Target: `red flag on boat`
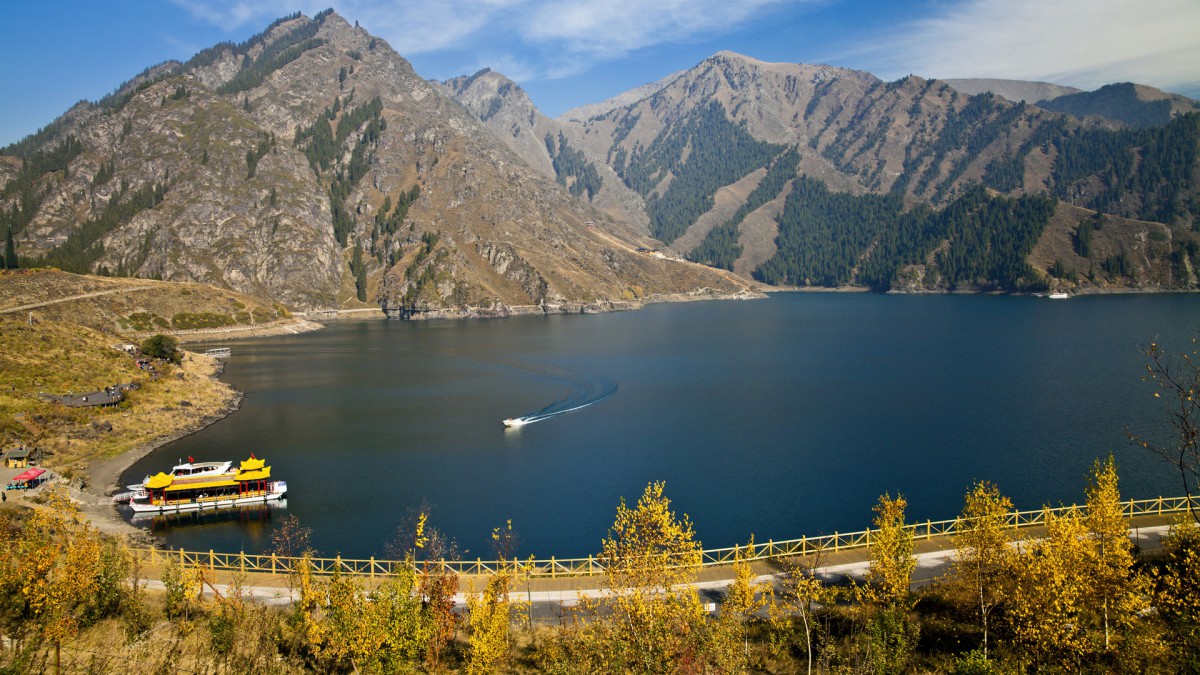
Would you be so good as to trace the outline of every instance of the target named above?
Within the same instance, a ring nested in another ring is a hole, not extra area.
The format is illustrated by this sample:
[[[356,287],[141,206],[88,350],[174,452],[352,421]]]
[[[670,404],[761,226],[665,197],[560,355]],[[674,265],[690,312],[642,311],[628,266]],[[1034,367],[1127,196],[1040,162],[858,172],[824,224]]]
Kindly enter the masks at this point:
[[[189,463],[195,463],[194,457],[193,457],[189,455],[188,457]]]
[[[256,459],[256,458],[253,452],[251,452],[250,459]]]

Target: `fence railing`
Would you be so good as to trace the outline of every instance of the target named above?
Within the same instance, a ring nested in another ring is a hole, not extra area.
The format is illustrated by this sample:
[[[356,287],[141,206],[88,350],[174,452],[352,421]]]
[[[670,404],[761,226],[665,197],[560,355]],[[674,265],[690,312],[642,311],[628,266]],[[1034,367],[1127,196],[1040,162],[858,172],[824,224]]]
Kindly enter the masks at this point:
[[[603,557],[531,559],[517,561],[481,560],[425,561],[418,559],[415,563],[395,560],[308,557],[303,558],[261,554],[131,548],[131,552],[141,564],[160,565],[173,560],[184,566],[229,572],[287,574],[297,569],[302,560],[307,561],[313,574],[325,576],[336,574],[371,578],[386,577],[404,565],[428,566],[470,576],[483,576],[519,566],[522,573],[530,578],[576,577],[601,575],[605,572],[606,562]],[[873,529],[859,531],[704,550],[699,555],[700,566],[728,565],[739,560],[747,561],[792,558],[821,553],[825,554],[870,547]],[[1189,510],[1188,497],[1159,497],[1123,502],[1125,517],[1182,513]],[[1086,506],[1072,505],[1044,509],[1010,512],[1006,518],[1006,528],[1018,529],[1045,525],[1047,514],[1062,515],[1071,512],[1085,512]],[[962,531],[960,518],[926,522],[905,525],[917,541],[952,535]],[[1191,498],[1192,508],[1200,509],[1200,498]]]

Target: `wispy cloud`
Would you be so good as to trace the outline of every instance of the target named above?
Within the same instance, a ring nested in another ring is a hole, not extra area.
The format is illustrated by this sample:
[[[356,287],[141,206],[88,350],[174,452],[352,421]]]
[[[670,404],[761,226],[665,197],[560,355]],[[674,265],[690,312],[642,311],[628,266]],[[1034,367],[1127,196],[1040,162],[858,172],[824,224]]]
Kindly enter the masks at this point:
[[[261,23],[299,8],[308,15],[328,5],[350,20],[357,20],[404,55],[412,56],[446,51],[473,52],[490,55],[493,67],[504,65],[531,78],[550,79],[576,74],[601,61],[616,59],[638,49],[732,31],[773,8],[815,0],[430,0],[421,3],[407,0],[325,0],[293,2],[286,0],[251,2],[247,0],[171,0],[196,18],[228,30]]]
[[[1133,81],[1179,91],[1200,91],[1200,3],[1195,0],[969,0],[936,7],[935,14],[900,25],[869,47],[848,49],[850,59],[865,64],[874,63],[877,74],[890,78],[910,73],[937,78],[972,77],[1039,80],[1090,88],[1117,81]]]

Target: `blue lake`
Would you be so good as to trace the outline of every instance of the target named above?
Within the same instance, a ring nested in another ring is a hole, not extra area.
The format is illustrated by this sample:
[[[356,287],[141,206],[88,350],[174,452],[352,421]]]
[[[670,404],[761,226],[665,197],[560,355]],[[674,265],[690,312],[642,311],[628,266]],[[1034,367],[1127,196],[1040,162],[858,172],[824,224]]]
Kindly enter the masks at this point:
[[[223,378],[246,394],[241,411],[144,459],[125,474],[132,483],[191,454],[198,460],[265,458],[290,486],[286,512],[313,530],[313,543],[324,556],[379,557],[408,511],[428,502],[432,524],[456,540],[464,558],[491,558],[490,531],[510,518],[522,541],[521,555],[576,557],[598,552],[621,496],[634,503],[649,481],[663,480],[676,510],[689,515],[705,548],[732,546],[754,534],[759,541],[863,529],[880,493],[905,494],[910,520],[953,518],[973,480],[993,480],[1021,509],[1081,501],[1091,463],[1112,451],[1118,460],[1123,495],[1137,498],[1181,494],[1177,473],[1125,439],[1125,430],[1166,430],[1161,400],[1141,378],[1145,360],[1138,347],[1153,340],[1183,352],[1200,323],[1200,295],[1118,295],[1056,301],[1029,297],[791,293],[760,300],[656,305],[632,313],[464,321],[336,323],[317,333],[237,342]],[[265,550],[281,511],[193,524],[156,524],[155,531],[175,547],[254,552]],[[505,429],[501,419],[587,406],[515,429]]]

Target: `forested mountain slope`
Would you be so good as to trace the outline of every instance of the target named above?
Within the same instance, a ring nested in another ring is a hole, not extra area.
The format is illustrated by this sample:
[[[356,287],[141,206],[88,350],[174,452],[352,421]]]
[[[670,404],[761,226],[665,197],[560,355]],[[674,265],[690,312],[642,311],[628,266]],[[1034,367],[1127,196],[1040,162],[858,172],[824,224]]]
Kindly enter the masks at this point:
[[[184,63],[168,63],[149,69],[103,101],[80,104],[35,135],[5,149],[0,160],[0,228],[10,232],[22,265],[52,265],[73,271],[201,281],[278,299],[300,308],[364,305],[467,314],[504,314],[514,311],[570,311],[681,293],[734,293],[744,288],[705,268],[636,254],[636,241],[623,242],[586,226],[606,227],[612,219],[533,168],[485,130],[474,116],[420,77],[385,42],[327,10],[309,18],[295,13],[242,44],[217,44]]]
[[[652,235],[693,260],[740,271],[770,284],[833,286],[849,284],[881,288],[1037,290],[1080,283],[1057,274],[1063,270],[1027,259],[1056,210],[1056,200],[1131,220],[1163,223],[1168,245],[1151,249],[1145,266],[1121,266],[1089,257],[1090,268],[1113,270],[1100,278],[1100,284],[1174,288],[1195,286],[1189,270],[1195,246],[1200,187],[1197,180],[1200,115],[1176,115],[1168,124],[1133,130],[1118,122],[1057,114],[1026,103],[1013,103],[988,93],[969,97],[943,83],[911,76],[888,84],[866,73],[824,66],[766,63],[724,51],[680,75],[644,99],[578,123],[584,153],[608,164],[645,201]],[[774,255],[763,254],[764,217],[775,222]],[[746,196],[738,208],[717,204],[717,196],[727,189]],[[1135,250],[1140,243],[1132,233],[1125,250]],[[748,266],[748,243],[755,263]],[[914,287],[914,269],[922,270]]]

